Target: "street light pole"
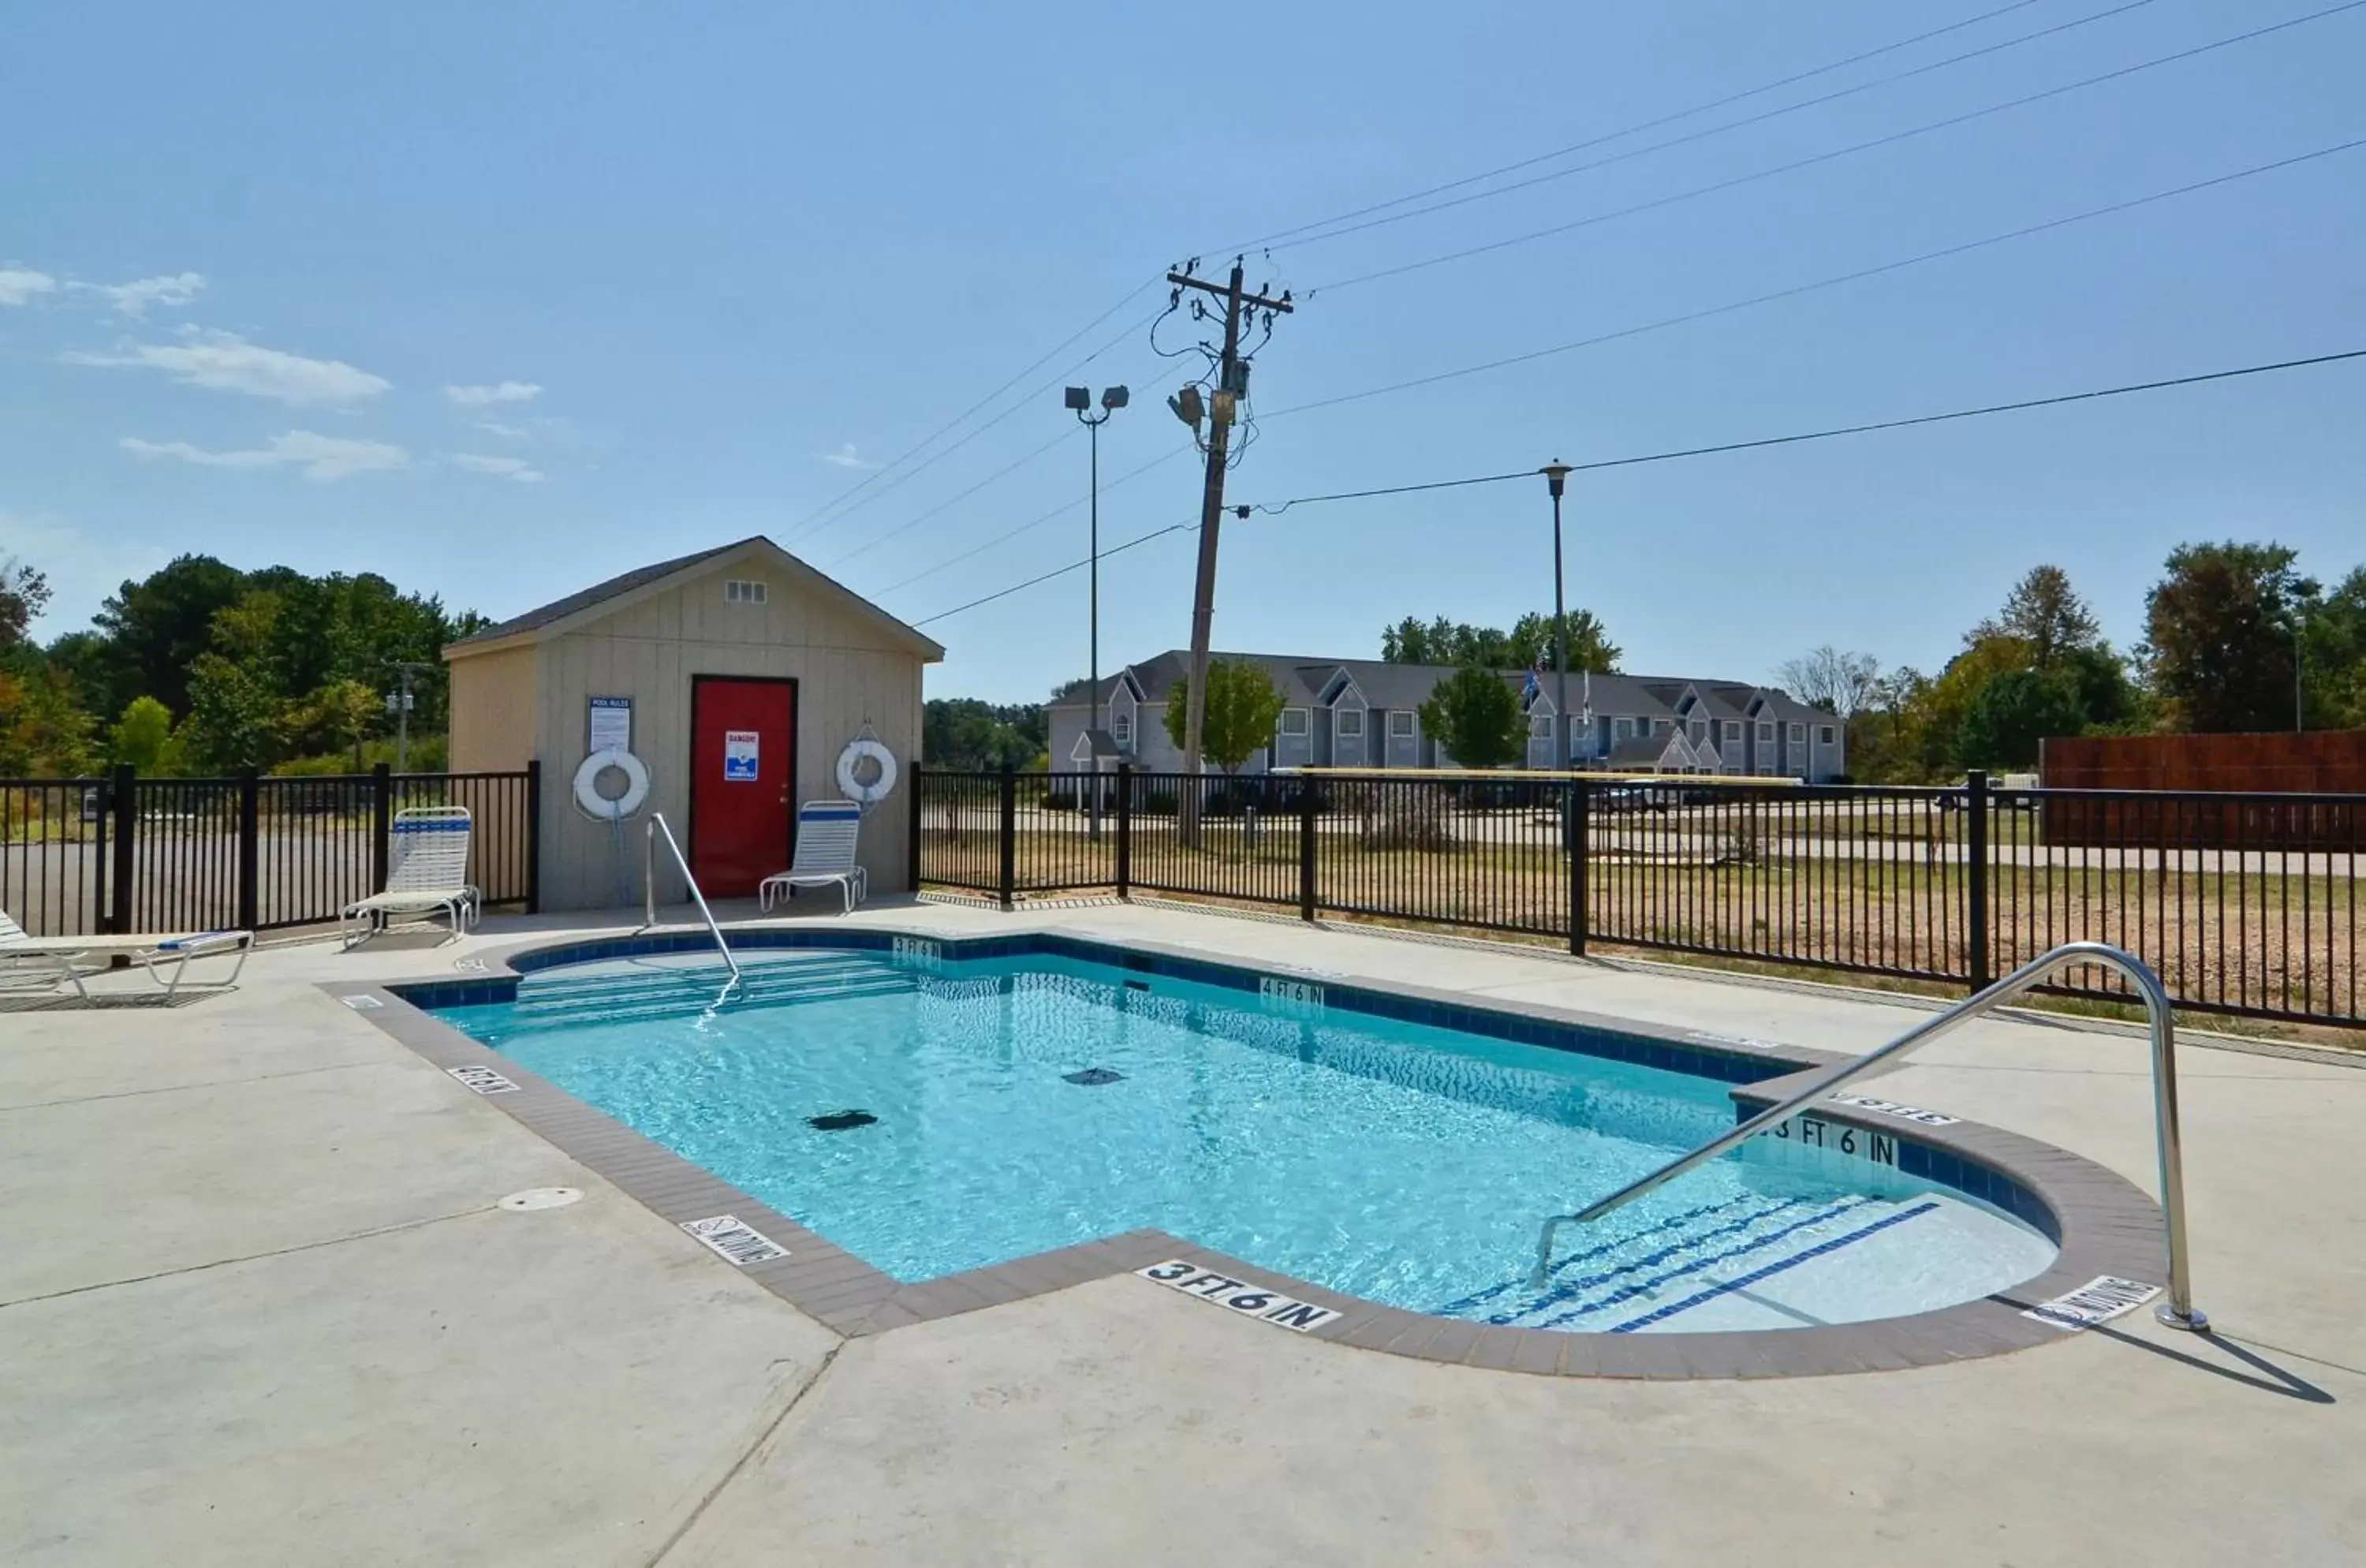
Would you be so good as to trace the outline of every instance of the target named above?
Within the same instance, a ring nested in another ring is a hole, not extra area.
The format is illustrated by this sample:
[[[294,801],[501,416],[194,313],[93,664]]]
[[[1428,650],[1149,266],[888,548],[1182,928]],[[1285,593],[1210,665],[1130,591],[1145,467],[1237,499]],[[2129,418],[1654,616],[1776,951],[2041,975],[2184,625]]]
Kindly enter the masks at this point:
[[[1567,649],[1563,558],[1562,502],[1566,477],[1572,468],[1557,459],[1539,470],[1548,479],[1553,514],[1554,595],[1554,645],[1556,670],[1554,731],[1557,742],[1553,768],[1556,772],[1567,769],[1572,756],[1566,695]]]
[[[1101,835],[1101,762],[1092,736],[1105,728],[1098,684],[1098,430],[1119,409],[1128,406],[1128,388],[1117,385],[1102,390],[1098,416],[1093,415],[1089,389],[1079,386],[1065,389],[1065,404],[1089,432],[1088,539],[1088,668],[1087,746],[1092,761],[1091,836],[1097,840]]]

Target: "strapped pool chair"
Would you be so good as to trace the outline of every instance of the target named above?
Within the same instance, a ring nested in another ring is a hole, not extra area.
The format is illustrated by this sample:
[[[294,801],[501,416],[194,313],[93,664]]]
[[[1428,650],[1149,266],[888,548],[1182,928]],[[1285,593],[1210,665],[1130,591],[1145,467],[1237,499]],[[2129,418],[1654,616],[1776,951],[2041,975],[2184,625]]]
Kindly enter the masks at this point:
[[[455,941],[477,919],[479,895],[467,875],[472,832],[472,814],[464,807],[407,807],[396,813],[391,825],[390,860],[386,890],[349,905],[341,912],[344,946],[348,949],[399,917],[445,915]]]
[[[769,876],[760,885],[760,908],[768,914],[776,897],[793,897],[800,887],[837,886],[841,890],[845,913],[867,897],[867,874],[856,858],[863,807],[851,800],[809,801],[800,807],[793,863],[789,870]]]
[[[183,984],[189,963],[197,957],[235,953],[235,960],[228,975],[219,981],[201,982],[199,989],[234,988],[252,946],[254,933],[242,930],[179,934],[154,933],[40,938],[30,935],[4,909],[0,909],[0,980],[29,973],[35,984],[45,988],[70,983],[79,997],[89,998],[83,977],[107,970],[116,957],[137,958],[170,999]],[[169,976],[159,968],[169,964]]]

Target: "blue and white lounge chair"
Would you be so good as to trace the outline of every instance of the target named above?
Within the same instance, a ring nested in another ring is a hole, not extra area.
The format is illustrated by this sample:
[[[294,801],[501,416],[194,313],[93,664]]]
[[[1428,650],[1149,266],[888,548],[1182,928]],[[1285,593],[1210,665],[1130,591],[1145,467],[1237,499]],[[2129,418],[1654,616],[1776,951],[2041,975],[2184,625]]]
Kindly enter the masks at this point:
[[[171,998],[182,984],[191,960],[204,955],[236,953],[229,975],[200,988],[227,989],[234,987],[252,946],[254,933],[243,930],[182,934],[140,934],[31,937],[6,909],[0,909],[0,978],[29,975],[36,985],[46,987],[71,983],[78,996],[88,998],[83,976],[108,969],[117,957],[137,958]],[[170,965],[169,976],[160,970],[160,965]]]
[[[456,940],[477,919],[479,897],[467,876],[473,818],[466,807],[407,807],[394,814],[388,880],[385,890],[347,906],[341,913],[346,949],[385,926],[390,919],[403,916],[430,917],[442,912],[450,927],[451,940]]]
[[[863,808],[854,801],[808,801],[799,810],[793,863],[787,871],[769,876],[760,886],[760,908],[768,914],[776,897],[793,897],[800,887],[839,886],[847,913],[867,896],[867,874],[856,858]]]

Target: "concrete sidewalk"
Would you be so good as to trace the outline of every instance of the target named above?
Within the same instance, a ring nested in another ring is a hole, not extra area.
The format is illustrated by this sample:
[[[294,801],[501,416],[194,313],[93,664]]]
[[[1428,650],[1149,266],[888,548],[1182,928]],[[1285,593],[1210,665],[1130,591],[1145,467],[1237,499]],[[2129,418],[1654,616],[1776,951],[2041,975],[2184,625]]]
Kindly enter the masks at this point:
[[[175,1008],[0,1012],[0,1545],[6,1563],[970,1564],[1507,1562],[2366,1563],[2366,1327],[2365,1069],[2198,1046],[2183,1056],[2197,1298],[2224,1331],[2212,1340],[2169,1334],[2140,1313],[2038,1350],[1911,1371],[1821,1379],[1643,1383],[1536,1378],[1419,1362],[1279,1333],[1127,1277],[849,1341],[810,1321],[317,989],[320,981],[436,976],[526,925],[496,921],[457,947],[280,948],[256,956],[242,991]],[[1108,907],[1010,915],[942,906],[871,907],[860,924],[953,932],[1042,925],[1838,1049],[1864,1050],[1912,1021],[1905,1005],[1163,909]],[[2063,1145],[2153,1189],[2147,1077],[2139,1039],[2007,1018],[1971,1025],[1879,1091]],[[575,1205],[515,1213],[493,1206],[506,1193],[555,1185],[584,1190]]]

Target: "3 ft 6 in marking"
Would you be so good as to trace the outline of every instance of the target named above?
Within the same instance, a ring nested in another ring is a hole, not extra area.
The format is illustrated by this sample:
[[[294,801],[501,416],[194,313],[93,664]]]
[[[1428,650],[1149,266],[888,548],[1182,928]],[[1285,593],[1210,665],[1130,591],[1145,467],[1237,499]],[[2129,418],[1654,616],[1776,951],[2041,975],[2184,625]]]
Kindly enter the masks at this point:
[[[1276,1291],[1175,1258],[1137,1270],[1140,1276],[1190,1295],[1217,1303],[1237,1313],[1304,1333],[1340,1316],[1338,1312],[1289,1297]]]

